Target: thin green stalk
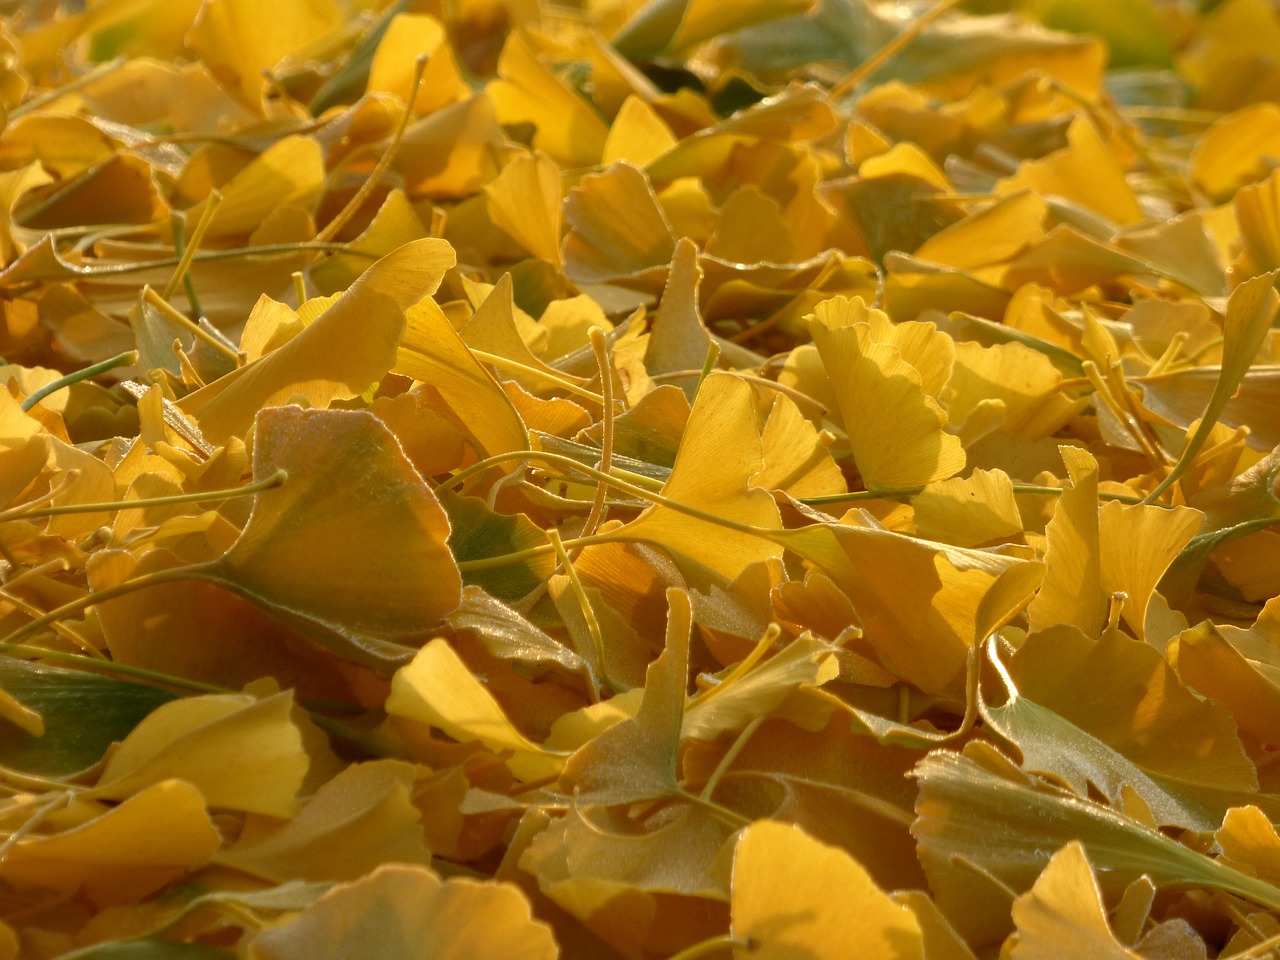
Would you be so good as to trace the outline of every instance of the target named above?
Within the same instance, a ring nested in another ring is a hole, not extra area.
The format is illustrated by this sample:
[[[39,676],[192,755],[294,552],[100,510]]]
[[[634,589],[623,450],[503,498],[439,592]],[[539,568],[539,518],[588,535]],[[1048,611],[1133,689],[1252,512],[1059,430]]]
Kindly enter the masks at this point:
[[[0,653],[21,649],[27,652],[40,651],[43,656],[57,652],[37,647],[27,647],[17,642],[64,618],[81,612],[100,603],[123,596],[151,586],[190,578],[191,567],[175,567],[156,571],[128,580],[109,588],[84,595],[22,625],[0,640]],[[93,660],[94,664],[100,666],[105,661]],[[80,655],[57,654],[64,657]]]
[[[496,455],[461,471],[440,485],[440,489],[447,489],[458,486],[463,481],[497,463],[522,459],[533,459],[555,464],[609,484],[637,498],[738,532],[760,536],[773,536],[777,531],[723,518],[664,496],[600,470],[588,466],[566,456],[536,451],[513,451],[509,453]]]
[[[67,504],[30,510],[21,507],[8,511],[0,512],[0,522],[16,519],[29,519],[65,515],[114,511],[226,499],[253,494],[280,486],[288,480],[288,472],[282,468],[263,480],[244,486],[219,490],[142,499],[96,503],[85,503]]]
[[[751,738],[767,718],[766,714],[761,714],[753,719],[747,724],[721,759],[711,774],[699,795],[701,799],[711,801],[715,788],[745,747]]]
[[[90,668],[94,672],[106,672],[147,681],[154,684],[188,689],[200,693],[239,693],[240,691],[175,676],[144,668],[93,657],[45,648],[35,645],[6,641],[0,643],[0,652],[26,654],[45,660]],[[96,600],[101,598],[101,594],[91,594]]]
[[[132,350],[121,353],[60,378],[37,390],[23,401],[20,408],[25,412],[29,411],[44,398],[66,387],[99,375],[117,367],[126,366],[136,362],[138,358],[138,352]]]

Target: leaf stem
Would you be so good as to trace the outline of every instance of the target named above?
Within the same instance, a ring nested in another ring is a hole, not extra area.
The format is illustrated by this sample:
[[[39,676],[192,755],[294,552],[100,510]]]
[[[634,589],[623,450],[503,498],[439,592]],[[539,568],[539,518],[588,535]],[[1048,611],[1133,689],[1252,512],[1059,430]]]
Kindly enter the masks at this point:
[[[750,721],[743,729],[720,760],[698,796],[703,800],[711,801],[715,788],[745,747],[751,738],[767,718],[766,714],[761,714]]]
[[[64,388],[122,366],[126,366],[136,362],[138,358],[137,351],[129,350],[64,376],[38,389],[23,401],[20,408],[25,412],[29,412],[39,402],[50,395]]]
[[[618,688],[609,678],[606,665],[604,641],[598,619],[574,566],[571,558],[565,548],[558,530],[553,527],[547,531],[551,545],[557,554],[561,565],[564,569],[583,615],[594,650],[600,678],[617,692]],[[599,693],[594,683],[590,687],[593,702],[599,702]]]
[[[923,13],[847,75],[832,88],[829,95],[833,100],[846,95],[872,76],[884,65],[913,42],[928,26],[958,4],[961,0],[940,0],[932,7]]]
[[[356,213],[378,185],[397,153],[410,120],[422,81],[428,57],[421,53],[416,59],[413,77],[407,102],[388,145],[369,174],[345,206],[318,232],[316,239],[322,242],[331,241]]]
[[[175,249],[178,253],[180,258],[173,275],[167,283],[162,295],[165,300],[170,299],[180,281],[184,286],[192,312],[198,317],[202,315],[203,311],[189,273],[190,266],[222,200],[222,194],[215,188],[210,195],[192,233],[191,241],[187,243],[184,238],[184,226],[176,214],[172,220]]]
[[[101,512],[228,499],[253,494],[280,486],[288,480],[288,473],[282,468],[263,480],[241,487],[135,500],[82,504],[68,504],[29,510],[23,507],[0,513],[0,522],[16,519],[28,519],[64,515]]]
[[[170,675],[157,671],[109,660],[49,649],[35,645],[6,641],[0,643],[0,652],[29,654],[40,659],[86,667],[92,672],[105,672],[148,681],[155,684],[188,689],[200,693],[239,693],[240,691]],[[100,594],[92,594],[96,599]],[[136,581],[125,581],[132,584]]]
[[[608,346],[603,333],[599,328],[592,326],[589,333],[590,342],[595,354],[601,380],[602,398],[602,447],[598,467],[604,474],[611,474],[614,439],[613,372],[608,353]],[[608,487],[604,482],[598,482],[591,508],[582,530],[582,535],[589,536],[595,532],[603,518]],[[603,665],[603,653],[600,661]]]
[[[496,367],[543,379],[563,389],[568,392],[597,404],[603,405],[604,401],[603,397],[565,378],[548,371],[533,367],[503,356],[467,347],[476,359]]]
[[[91,592],[50,611],[17,628],[0,641],[0,652],[22,649],[28,652],[40,650],[42,657],[57,653],[37,647],[27,647],[17,642],[66,617],[80,612],[105,601],[117,598],[150,586],[191,578],[191,567],[172,567],[139,576],[100,591]],[[97,667],[103,665],[104,661],[92,660]],[[71,654],[57,654],[62,657],[79,656]]]
[[[749,943],[728,933],[707,939],[684,949],[672,956],[667,960],[700,960],[739,947],[749,950]]]
[[[160,312],[166,319],[225,356],[238,367],[243,363],[243,356],[220,339],[179,311],[149,286],[145,286],[141,298]]]

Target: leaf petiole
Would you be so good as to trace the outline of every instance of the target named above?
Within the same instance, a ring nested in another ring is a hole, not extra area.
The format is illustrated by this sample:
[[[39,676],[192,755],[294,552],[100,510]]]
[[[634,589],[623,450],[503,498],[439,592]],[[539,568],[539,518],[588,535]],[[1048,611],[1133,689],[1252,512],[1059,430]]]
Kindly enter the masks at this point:
[[[282,468],[263,480],[241,487],[160,497],[131,500],[83,504],[68,504],[36,509],[16,508],[10,511],[0,512],[0,522],[18,519],[29,519],[65,515],[102,512],[228,499],[254,494],[280,486],[288,480],[288,473]]]

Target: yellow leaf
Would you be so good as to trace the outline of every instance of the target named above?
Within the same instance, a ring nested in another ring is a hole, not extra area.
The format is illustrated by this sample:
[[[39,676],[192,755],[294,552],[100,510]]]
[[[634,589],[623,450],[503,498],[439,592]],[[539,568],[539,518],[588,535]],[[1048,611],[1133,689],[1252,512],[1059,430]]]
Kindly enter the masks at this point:
[[[784,531],[778,539],[790,549],[822,567],[853,603],[866,638],[888,670],[928,692],[940,693],[959,684],[972,649],[1021,611],[1034,594],[1046,573],[1042,564],[989,552],[950,547],[877,528],[828,524]]]
[[[742,831],[734,853],[732,885],[732,930],[735,937],[750,943],[750,947],[735,947],[735,957],[777,960],[798,956],[832,957],[845,947],[856,944],[858,956],[867,960],[922,960],[924,954],[922,932],[913,912],[895,903],[876,886],[861,864],[842,851],[813,839],[796,826],[762,820]]]
[[[259,228],[270,213],[280,207],[289,206],[312,212],[324,188],[325,172],[323,150],[313,138],[297,135],[279,139],[219,188],[221,199],[209,222],[206,235],[209,239],[247,236]],[[186,219],[193,229],[213,200],[207,198],[186,211]]]
[[[765,490],[780,490],[795,498],[818,497],[844,493],[847,489],[844,477],[818,432],[801,413],[795,402],[785,395],[779,395],[774,402],[761,434],[763,467],[752,479],[752,485]]]
[[[642,167],[675,146],[678,141],[670,128],[650,105],[633,93],[624,100],[610,128],[603,150],[602,163],[607,165],[619,162],[625,162]]]
[[[51,890],[66,896],[82,893],[99,906],[138,901],[206,862],[220,846],[220,835],[206,812],[203,798],[194,786],[179,780],[167,780],[151,786],[120,804],[66,831],[42,836],[27,836],[14,845],[0,866],[0,878],[20,891]]]
[[[333,34],[341,28],[344,18],[338,6],[330,0],[284,0],[271,8],[271,15],[264,18],[261,6],[252,0],[205,0],[187,39],[188,43],[219,80],[247,107],[260,114],[265,111],[264,97],[268,86],[262,72],[273,70],[286,57]]]
[[[486,94],[496,107],[499,121],[504,124],[531,123],[536,127],[533,146],[565,165],[583,167],[599,163],[609,130],[594,110],[539,60],[526,35],[516,30],[508,35],[498,62],[499,79],[488,84]]]
[[[256,935],[249,948],[250,960],[291,960],[302,956],[314,960],[343,960],[376,949],[379,960],[555,960],[560,955],[549,927],[531,917],[529,903],[517,887],[508,883],[481,882],[462,877],[444,880],[426,867],[403,864],[385,864],[358,880],[336,886],[297,915]]]
[[[425,847],[419,810],[411,803],[411,792],[420,769],[398,760],[377,760],[351,765],[323,784],[297,815],[282,826],[277,819],[249,822],[234,845],[218,854],[216,862],[279,884],[291,879],[353,881],[387,862],[427,865],[431,856]]]
[[[333,400],[358,396],[392,369],[405,327],[405,310],[433,292],[454,262],[453,250],[441,240],[425,239],[406,244],[376,263],[318,319],[282,347],[182,399],[179,408],[196,417],[206,438],[215,443],[234,435],[243,436],[260,408],[286,402],[294,395],[303,395],[315,406],[325,406]]]
[[[505,167],[497,178],[485,187],[489,215],[494,224],[506,232],[528,251],[558,267],[560,263],[560,229],[561,191],[559,170],[551,160],[540,154],[515,156]]]
[[[565,272],[578,283],[595,283],[625,277],[660,289],[666,266],[671,262],[675,244],[672,229],[645,173],[631,162],[619,161],[600,173],[588,175],[570,191],[564,205],[564,217],[570,228],[564,242]]]
[[[762,450],[752,390],[745,382],[726,374],[713,374],[704,381],[695,400],[670,477],[662,490],[663,496],[705,513],[740,524],[772,530],[781,526],[777,508],[768,492],[751,486],[752,478],[762,469]],[[692,516],[663,505],[655,505],[617,531],[615,535],[654,543],[732,580],[751,562],[781,555],[782,548],[762,536]]]
[[[434,494],[409,463],[394,436],[376,417],[365,411],[321,411],[282,407],[264,409],[256,418],[255,475],[264,479],[283,469],[290,475],[281,486],[257,493],[252,514],[241,535],[223,556],[192,570],[192,575],[230,587],[346,656],[381,665],[407,660],[413,650],[400,644],[417,642],[460,602],[461,576],[445,542],[449,534],[449,521]]]
[[[889,489],[919,486],[954,475],[964,467],[965,455],[959,439],[945,432],[946,415],[936,399],[925,391],[921,371],[906,360],[896,343],[877,338],[871,323],[858,321],[831,327],[830,320],[811,324],[811,332],[829,378],[858,469],[868,489]],[[854,312],[863,307],[860,298],[851,302]]]
[[[422,381],[438,391],[469,434],[478,452],[484,456],[529,448],[526,428],[505,392],[489,372],[472,354],[434,300],[426,299],[409,309],[403,339],[396,352],[393,372]]]
[[[399,13],[392,18],[373,55],[369,68],[367,92],[391,92],[406,104],[414,92],[411,88],[417,56],[425,55],[429,58],[413,103],[414,114],[423,115],[470,96],[470,89],[463,80],[447,38],[445,26],[433,16],[414,13]]]
[[[1213,836],[1222,852],[1221,859],[1237,869],[1243,869],[1273,884],[1280,880],[1280,838],[1270,818],[1255,806],[1241,806],[1227,811],[1221,827]]]
[[[1200,511],[1185,507],[1168,509],[1144,504],[1127,504],[1112,500],[1099,510],[1099,551],[1102,591],[1107,597],[1122,592],[1126,597],[1121,616],[1138,639],[1148,639],[1148,632],[1152,627],[1148,615],[1153,595],[1164,573],[1202,526],[1204,518]],[[1153,643],[1163,639],[1151,636]]]
[[[208,805],[287,818],[296,812],[298,794],[309,764],[298,728],[290,721],[292,694],[284,692],[259,700],[241,695],[191,697],[162,705],[145,718],[110,755],[92,796],[121,800],[165,779],[181,779],[198,787]]]
[[[1102,592],[1099,551],[1098,508],[1098,466],[1096,460],[1084,449],[1062,445],[1058,448],[1068,473],[1070,484],[1057,499],[1046,530],[1047,545],[1044,558],[1047,568],[1045,582],[1028,608],[1030,628],[1034,632],[1059,623],[1072,624],[1089,637],[1097,637],[1105,621],[1107,598]]]
[[[539,780],[558,773],[564,762],[563,757],[528,740],[508,718],[501,707],[444,639],[436,638],[426,645],[411,662],[396,672],[385,708],[391,716],[434,727],[463,743],[477,740],[496,752],[512,752],[507,764],[516,776],[525,781]]]
[[[1089,118],[1080,115],[1067,130],[1068,146],[1041,159],[1022,162],[1015,174],[1001,181],[997,188],[1001,192],[1012,192],[1029,188],[1044,196],[1062,197],[1079,203],[1099,213],[1122,226],[1140,222],[1144,217],[1136,197],[1126,181],[1124,170]]]
[[[1125,947],[1117,940],[1108,923],[1098,886],[1083,846],[1077,841],[1073,841],[1055,853],[1031,889],[1017,898],[1011,907],[1016,929],[1009,954],[1012,960],[1052,960],[1074,953],[1104,960],[1138,960],[1138,955]]]
[[[1019,537],[1023,531],[1022,521],[1014,498],[1013,485],[1007,474],[1000,470],[988,471],[976,469],[966,478],[953,478],[928,484],[911,502],[914,510],[917,534],[922,537],[963,547],[977,547]]]
[[[1270,101],[1249,105],[1217,121],[1201,137],[1192,155],[1191,174],[1197,185],[1216,201],[1228,200],[1240,188],[1264,178],[1272,167],[1267,158],[1280,154],[1280,107]]]
[[[635,716],[607,728],[573,754],[564,767],[561,784],[574,792],[581,802],[606,805],[640,802],[677,796],[681,791],[676,770],[685,708],[692,609],[687,593],[673,588],[666,593],[669,609],[663,652],[648,667],[642,700]]]

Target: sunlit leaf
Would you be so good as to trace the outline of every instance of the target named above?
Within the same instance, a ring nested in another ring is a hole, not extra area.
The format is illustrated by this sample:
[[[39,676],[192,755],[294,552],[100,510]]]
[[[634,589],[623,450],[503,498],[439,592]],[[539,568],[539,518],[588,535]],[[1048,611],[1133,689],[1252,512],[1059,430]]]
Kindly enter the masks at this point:
[[[96,810],[95,815],[63,832],[29,836],[14,845],[0,867],[0,878],[18,890],[54,890],[66,895],[82,892],[99,905],[137,901],[204,863],[221,843],[198,789],[180,780],[166,780],[151,786],[116,807]]]
[[[295,395],[305,396],[313,405],[323,407],[333,400],[360,395],[393,367],[405,325],[405,310],[435,290],[445,272],[453,263],[453,252],[440,241],[425,239],[404,245],[370,269],[318,319],[283,346],[185,398],[179,406],[197,419],[206,437],[218,443],[233,434],[244,436],[259,408],[286,402]]]
[[[915,958],[924,956],[922,937],[916,917],[878,889],[862,867],[844,852],[816,841],[794,826],[765,821],[754,824],[741,834],[734,853],[732,894],[733,934],[752,943],[750,948],[735,948],[735,955],[783,958],[805,953],[820,955],[833,943],[856,943],[862,957]],[[829,896],[831,890],[840,890],[840,897]]]
[[[1084,847],[1076,840],[1055,853],[1031,889],[1013,902],[1012,915],[1017,928],[1012,940],[1011,957],[1031,960],[1061,956],[1063,950],[1086,950],[1089,955],[1108,960],[1133,960],[1138,956],[1118,942],[1107,921],[1101,896]]]
[[[255,876],[278,882],[290,880],[355,880],[386,862],[426,865],[431,856],[424,846],[420,814],[410,801],[410,791],[418,771],[411,764],[392,760],[381,760],[351,765],[324,784],[294,818],[283,824],[273,818],[254,825],[257,829],[246,829],[234,845],[218,854],[218,862]]]
[[[279,960],[303,955],[321,960],[343,958],[377,943],[379,955],[390,960],[472,958],[479,960],[553,960],[559,954],[549,928],[530,917],[528,902],[514,886],[481,884],[468,878],[442,879],[426,867],[403,864],[385,865],[356,881],[338,885],[295,917],[258,935],[250,945],[249,956],[258,960]]]
[[[285,817],[296,811],[296,798],[308,766],[299,731],[289,720],[292,697],[285,692],[260,701],[244,696],[189,698],[161,706],[141,722],[109,756],[93,795],[122,800],[153,784],[172,778],[195,784],[209,805]]]
[[[458,604],[462,584],[455,562],[445,546],[450,527],[437,499],[405,458],[393,436],[375,417],[361,411],[312,411],[285,407],[265,409],[257,418],[255,472],[264,477],[285,469],[290,477],[282,486],[258,494],[252,515],[240,537],[223,556],[197,569],[199,576],[236,590],[346,655],[379,663],[408,658],[412,651],[397,644],[421,639],[427,630]]]

